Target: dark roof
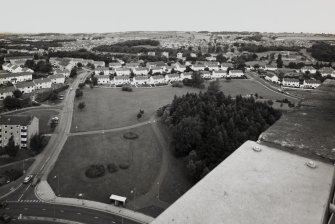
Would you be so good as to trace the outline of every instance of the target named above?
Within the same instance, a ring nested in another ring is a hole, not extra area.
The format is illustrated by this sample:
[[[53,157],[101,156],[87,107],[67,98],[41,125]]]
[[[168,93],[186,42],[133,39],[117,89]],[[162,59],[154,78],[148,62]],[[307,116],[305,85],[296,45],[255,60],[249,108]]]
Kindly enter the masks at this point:
[[[35,86],[34,82],[32,81],[28,81],[30,82],[24,82],[18,83],[16,84],[16,88],[21,88]]]
[[[64,78],[64,75],[60,73],[58,74],[51,75],[47,78],[53,79],[62,78]]]
[[[288,78],[284,78],[283,81],[288,82],[299,82],[299,80],[297,79]]]
[[[35,116],[29,115],[3,115],[5,116],[0,116],[0,124],[3,125],[17,125],[26,126],[30,124],[34,117]]]
[[[21,72],[19,73],[6,73],[6,74],[4,73],[0,74],[0,78],[15,77],[30,75],[32,75],[32,73],[30,72]]]
[[[39,79],[35,79],[33,80],[35,84],[44,83],[51,82],[51,79],[49,78],[41,78]]]
[[[5,93],[12,92],[16,89],[15,88],[14,86],[9,86],[7,87],[1,87],[0,89],[0,93]]]
[[[305,80],[304,79],[305,83],[312,84],[320,84],[322,83],[318,80]]]

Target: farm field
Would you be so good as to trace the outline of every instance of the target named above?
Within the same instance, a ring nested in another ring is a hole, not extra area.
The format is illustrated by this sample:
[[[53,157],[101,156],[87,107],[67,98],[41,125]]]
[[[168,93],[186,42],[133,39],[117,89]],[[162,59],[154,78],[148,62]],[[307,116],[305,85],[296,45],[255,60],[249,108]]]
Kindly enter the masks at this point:
[[[130,131],[138,134],[140,138],[133,140],[129,140],[122,137],[125,132],[118,132],[101,134],[77,136],[69,137],[54,167],[49,176],[48,181],[54,191],[59,193],[63,197],[68,197],[77,198],[79,193],[83,193],[85,199],[109,203],[109,198],[111,194],[115,194],[125,196],[131,200],[133,197],[130,190],[136,189],[136,196],[145,194],[150,188],[159,171],[161,160],[161,153],[154,134],[150,126],[148,125]],[[106,172],[103,177],[95,178],[91,179],[86,177],[85,172],[88,167],[95,164],[101,164],[105,166]],[[119,168],[115,173],[109,173],[106,167],[112,163],[118,165],[128,163],[130,168],[124,169]],[[57,179],[52,177],[58,176],[60,181],[59,190],[57,184]]]

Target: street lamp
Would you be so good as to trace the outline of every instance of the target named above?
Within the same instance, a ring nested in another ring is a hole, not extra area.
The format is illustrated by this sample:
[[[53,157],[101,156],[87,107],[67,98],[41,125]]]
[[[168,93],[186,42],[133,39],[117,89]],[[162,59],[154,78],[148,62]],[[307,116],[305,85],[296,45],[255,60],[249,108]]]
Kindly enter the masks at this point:
[[[78,194],[79,198],[83,199],[82,200],[82,205],[84,205],[84,201],[83,198],[84,194],[80,193]]]
[[[57,196],[60,196],[60,183],[58,182],[60,182],[59,178],[60,180],[59,176],[54,176],[54,179],[58,178],[57,179]]]
[[[135,212],[135,188],[134,186],[133,190],[130,191],[130,192],[133,196],[133,209]]]

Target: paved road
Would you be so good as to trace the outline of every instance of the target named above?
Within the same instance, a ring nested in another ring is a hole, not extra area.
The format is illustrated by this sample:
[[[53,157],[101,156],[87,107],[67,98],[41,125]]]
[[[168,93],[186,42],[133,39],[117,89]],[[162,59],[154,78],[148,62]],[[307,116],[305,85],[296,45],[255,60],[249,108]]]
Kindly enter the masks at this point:
[[[110,214],[90,209],[80,208],[69,206],[49,204],[47,203],[40,203],[18,202],[9,202],[7,209],[1,209],[0,212],[4,212],[9,215],[16,219],[18,218],[21,213],[24,216],[30,216],[56,218],[65,220],[69,220],[87,224],[105,224],[118,223],[133,224],[137,224],[137,222],[115,215]],[[22,223],[26,223],[26,221],[22,221]]]

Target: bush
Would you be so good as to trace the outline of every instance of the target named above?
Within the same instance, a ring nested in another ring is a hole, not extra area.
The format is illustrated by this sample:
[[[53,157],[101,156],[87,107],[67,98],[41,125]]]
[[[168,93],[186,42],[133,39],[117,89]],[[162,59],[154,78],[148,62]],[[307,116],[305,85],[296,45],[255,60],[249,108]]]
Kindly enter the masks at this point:
[[[123,85],[122,87],[122,91],[132,92],[133,91],[132,87],[127,85]]]
[[[6,175],[10,181],[13,181],[17,179],[23,175],[22,171],[21,170],[11,169],[10,170],[6,170],[4,173],[5,177]]]
[[[127,132],[122,136],[126,139],[137,139],[138,137],[138,135],[136,133],[132,132]]]
[[[88,178],[96,178],[104,176],[105,172],[105,168],[104,165],[100,164],[96,164],[98,165],[90,165],[86,171],[85,174]]]
[[[119,168],[124,169],[128,169],[130,165],[128,165],[130,164],[126,162],[124,163],[119,164]]]
[[[176,87],[181,88],[183,87],[183,83],[181,82],[173,82],[172,85],[172,87]]]
[[[108,168],[109,173],[113,173],[118,171],[118,166],[114,163],[109,164],[107,166],[107,170]]]

